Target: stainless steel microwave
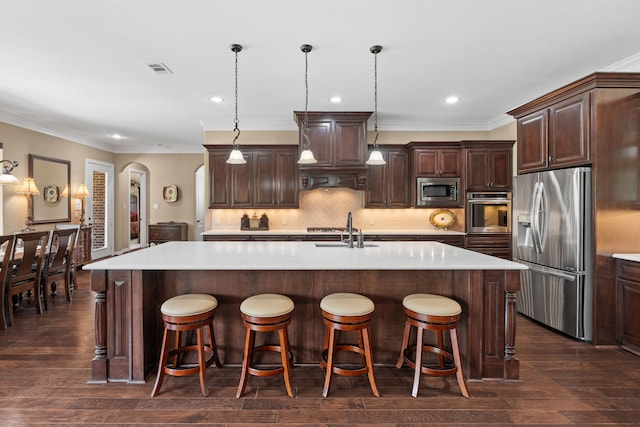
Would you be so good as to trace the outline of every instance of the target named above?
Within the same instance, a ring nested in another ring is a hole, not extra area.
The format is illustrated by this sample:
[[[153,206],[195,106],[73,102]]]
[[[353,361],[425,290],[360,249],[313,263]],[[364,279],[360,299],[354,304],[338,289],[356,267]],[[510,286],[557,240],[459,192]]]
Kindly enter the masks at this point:
[[[460,185],[460,178],[447,178],[425,177],[417,177],[417,197],[416,206],[420,207],[425,206],[439,207],[444,206],[460,206],[460,193],[459,189]]]

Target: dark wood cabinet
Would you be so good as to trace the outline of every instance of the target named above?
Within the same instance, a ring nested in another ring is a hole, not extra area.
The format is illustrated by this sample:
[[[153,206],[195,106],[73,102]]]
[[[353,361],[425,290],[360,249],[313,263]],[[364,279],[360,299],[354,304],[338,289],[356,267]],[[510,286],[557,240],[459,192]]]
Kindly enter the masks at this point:
[[[616,263],[617,277],[617,318],[616,327],[617,331],[616,335],[617,339],[623,346],[637,354],[640,354],[640,320],[637,313],[640,312],[640,263],[636,262],[618,259]]]
[[[172,241],[184,241],[188,240],[187,233],[188,227],[187,223],[181,222],[165,222],[163,223],[152,224],[148,226],[148,234],[149,244],[157,244]]]
[[[443,144],[437,143],[419,143],[413,142],[408,145],[414,147],[413,152],[414,176],[439,177],[460,177],[462,172],[461,151],[458,143],[447,143]],[[424,147],[429,145],[429,148]]]
[[[242,146],[241,150],[247,163],[239,165],[230,165],[226,163],[230,147],[208,145],[210,190],[210,199],[209,208],[298,208],[298,179],[297,146]]]
[[[485,233],[481,234],[467,234],[465,237],[465,248],[474,251],[510,260],[512,259],[511,251],[512,237],[510,233]]]
[[[512,154],[514,141],[463,141],[462,144],[464,148],[466,169],[465,167],[466,189],[476,191],[503,191],[512,189],[513,172],[512,161]]]
[[[409,166],[409,152],[403,147],[379,146],[380,150],[386,163],[385,165],[370,165],[368,175],[365,207],[372,208],[406,208],[410,206],[409,198],[410,194],[408,164]]]
[[[367,132],[367,121],[372,112],[307,112],[310,147],[318,163],[307,165],[300,165],[300,171],[313,170],[326,167],[346,168],[365,167],[367,148],[366,140]],[[294,120],[299,125],[300,151],[303,145],[303,124],[305,113],[300,111],[294,111]]]
[[[554,90],[508,112],[517,120],[517,155],[518,173],[562,167],[590,165],[592,173],[592,200],[594,243],[592,248],[593,258],[587,261],[593,264],[593,333],[592,344],[597,345],[613,345],[618,343],[616,326],[619,309],[616,304],[617,286],[615,276],[615,264],[609,255],[616,252],[635,252],[638,246],[638,233],[630,233],[628,226],[620,226],[619,218],[634,218],[640,204],[638,182],[640,158],[639,126],[640,73],[612,72],[596,72]],[[549,155],[552,161],[547,164]]]
[[[552,169],[589,164],[591,160],[589,130],[590,132],[590,92],[585,92],[560,101],[545,108],[525,115],[519,118],[517,122],[518,146],[518,157],[517,161],[518,173],[530,172],[548,169]]]

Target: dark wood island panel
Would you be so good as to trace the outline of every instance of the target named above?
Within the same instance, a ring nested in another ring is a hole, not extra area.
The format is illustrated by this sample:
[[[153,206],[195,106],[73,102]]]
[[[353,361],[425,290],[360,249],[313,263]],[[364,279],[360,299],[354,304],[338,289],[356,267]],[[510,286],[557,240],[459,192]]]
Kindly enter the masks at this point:
[[[401,343],[403,323],[402,298],[408,294],[418,292],[436,293],[456,298],[464,309],[459,330],[465,375],[471,380],[493,379],[514,380],[519,378],[519,362],[515,354],[515,302],[520,283],[518,270],[421,270],[417,271],[369,270],[269,270],[265,271],[189,270],[152,271],[148,270],[92,270],[91,287],[96,294],[95,326],[96,340],[96,353],[92,363],[91,384],[117,380],[141,384],[157,363],[161,340],[162,326],[159,309],[161,303],[169,297],[190,292],[209,293],[215,295],[219,302],[214,324],[221,358],[225,364],[241,364],[244,332],[239,309],[242,300],[251,295],[270,292],[286,294],[294,300],[296,306],[290,331],[290,340],[296,364],[319,364],[324,330],[319,304],[322,297],[333,292],[359,292],[371,298],[376,306],[372,329],[374,361],[378,364],[395,364]]]

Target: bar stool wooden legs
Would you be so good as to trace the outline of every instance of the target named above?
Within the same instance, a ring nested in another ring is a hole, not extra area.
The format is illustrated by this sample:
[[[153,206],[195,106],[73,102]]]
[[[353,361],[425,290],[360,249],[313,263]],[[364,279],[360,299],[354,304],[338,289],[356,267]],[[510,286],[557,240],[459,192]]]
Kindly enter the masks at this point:
[[[219,368],[223,367],[218,358],[213,328],[214,311],[218,304],[217,299],[211,295],[201,294],[186,294],[171,298],[164,302],[161,307],[162,318],[164,323],[164,330],[161,353],[156,381],[151,396],[158,396],[165,373],[174,376],[184,376],[199,373],[201,390],[204,396],[208,396],[208,390],[206,384],[206,370],[213,362]],[[181,346],[181,332],[196,330],[197,340],[197,345],[187,345]],[[182,355],[188,352],[197,352],[198,358],[197,366],[192,366],[182,363]],[[169,337],[169,331],[173,331],[175,336],[174,348],[170,350]],[[208,330],[209,342],[205,344],[204,340],[203,329]],[[169,359],[173,359],[172,363],[168,365]],[[204,355],[209,355],[208,360]]]
[[[466,385],[462,369],[457,332],[457,323],[461,316],[462,310],[460,305],[455,301],[444,296],[429,294],[410,294],[403,299],[404,310],[406,319],[401,351],[396,367],[401,368],[404,363],[415,369],[412,396],[417,397],[421,373],[437,376],[447,376],[455,373],[460,390],[464,397],[469,398],[469,394]],[[438,354],[439,368],[434,368],[423,366],[423,351]],[[437,337],[437,345],[423,345],[423,334],[424,330],[436,331]],[[443,332],[449,330],[453,354],[445,350],[443,346]],[[415,345],[409,345],[409,338],[412,326],[417,329]],[[412,352],[415,357],[413,362],[410,357]]]
[[[320,303],[326,329],[321,367],[326,369],[322,396],[327,397],[331,382],[332,374],[347,376],[357,376],[367,374],[372,392],[376,397],[380,397],[375,380],[373,358],[372,358],[369,328],[375,307],[373,302],[368,298],[362,295],[350,293],[336,293],[325,296]],[[363,368],[347,369],[335,366],[335,353],[340,350],[353,352],[360,355]],[[358,338],[358,345],[336,345],[336,331],[356,331]]]
[[[241,304],[240,308],[246,329],[246,333],[241,377],[236,395],[237,399],[244,394],[249,375],[261,377],[283,374],[285,384],[288,396],[293,397],[292,387],[290,381],[290,375],[292,368],[292,364],[288,338],[287,328],[291,321],[294,304],[292,300],[284,295],[274,294],[262,294],[247,298]],[[257,368],[253,366],[253,357],[256,352],[271,351],[280,352],[282,366],[273,369]],[[255,340],[256,332],[272,332],[277,330],[279,337],[279,345],[263,345],[255,348]]]

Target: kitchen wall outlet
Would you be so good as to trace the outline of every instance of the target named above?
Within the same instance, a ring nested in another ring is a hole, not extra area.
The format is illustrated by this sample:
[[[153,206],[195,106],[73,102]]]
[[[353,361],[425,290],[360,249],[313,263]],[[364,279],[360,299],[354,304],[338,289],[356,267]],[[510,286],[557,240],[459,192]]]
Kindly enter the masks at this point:
[[[288,218],[284,217],[282,219],[282,225],[287,225],[288,223],[287,219]]]
[[[153,204],[153,209],[158,209],[158,204],[156,203]]]
[[[219,216],[215,216],[214,220],[214,224],[219,225],[221,224],[221,218]]]
[[[369,225],[374,225],[374,221],[375,223],[373,216],[370,216],[369,219]]]

